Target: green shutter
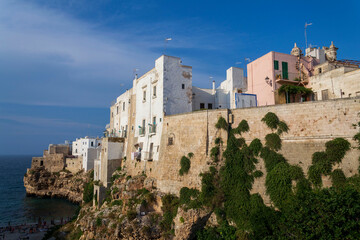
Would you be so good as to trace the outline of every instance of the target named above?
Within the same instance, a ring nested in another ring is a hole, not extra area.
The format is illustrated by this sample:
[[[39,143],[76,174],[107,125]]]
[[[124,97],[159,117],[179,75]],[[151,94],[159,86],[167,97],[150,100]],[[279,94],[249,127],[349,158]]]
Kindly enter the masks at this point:
[[[279,62],[276,60],[274,60],[274,68],[275,70],[279,70]]]
[[[286,62],[282,62],[282,75],[283,79],[288,79],[288,63]]]

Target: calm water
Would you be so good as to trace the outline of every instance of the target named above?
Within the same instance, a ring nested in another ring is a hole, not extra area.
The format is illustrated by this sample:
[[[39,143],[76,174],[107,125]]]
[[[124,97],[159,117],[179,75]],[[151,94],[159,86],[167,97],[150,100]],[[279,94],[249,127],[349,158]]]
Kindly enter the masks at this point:
[[[62,199],[44,199],[33,197],[27,197],[23,183],[23,178],[27,168],[29,168],[31,164],[31,156],[0,156],[0,226],[6,226],[10,220],[12,225],[24,223],[36,222],[39,217],[47,220],[64,218],[71,217],[74,213],[77,207],[78,206]]]

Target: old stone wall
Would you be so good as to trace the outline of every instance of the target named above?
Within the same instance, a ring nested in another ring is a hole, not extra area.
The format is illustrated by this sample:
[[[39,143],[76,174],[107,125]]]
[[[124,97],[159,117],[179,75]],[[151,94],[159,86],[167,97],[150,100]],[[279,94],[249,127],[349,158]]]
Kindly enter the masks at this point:
[[[356,143],[351,139],[360,129],[352,125],[360,121],[360,98],[349,98],[314,102],[298,103],[232,110],[207,110],[165,117],[161,141],[160,157],[159,161],[149,162],[132,160],[128,158],[125,165],[129,174],[134,175],[144,172],[147,176],[157,179],[157,186],[161,191],[178,194],[181,187],[200,187],[200,173],[209,169],[210,151],[214,144],[215,138],[220,137],[224,140],[224,150],[226,145],[227,133],[223,130],[216,130],[215,125],[220,115],[233,122],[235,128],[241,120],[246,119],[250,127],[250,132],[243,135],[249,144],[254,138],[258,138],[265,144],[264,137],[271,131],[261,120],[267,112],[274,112],[279,118],[287,123],[290,129],[288,133],[282,135],[283,146],[281,152],[290,163],[300,165],[306,174],[311,162],[311,157],[314,152],[324,150],[326,142],[337,137],[342,137],[348,140],[353,148],[346,155],[340,167],[347,176],[354,174],[359,166],[358,159],[360,152],[355,149]],[[179,177],[180,158],[190,152],[195,153],[191,161],[191,167],[189,173]],[[266,200],[264,183],[266,174],[261,158],[256,169],[263,170],[264,176],[256,180],[253,187],[253,192],[259,192]],[[169,145],[169,137],[173,138],[173,144]]]
[[[78,171],[82,170],[82,164],[83,158],[82,156],[79,156],[70,158],[69,157],[65,159],[66,165],[65,169],[68,170],[73,173],[77,173]]]

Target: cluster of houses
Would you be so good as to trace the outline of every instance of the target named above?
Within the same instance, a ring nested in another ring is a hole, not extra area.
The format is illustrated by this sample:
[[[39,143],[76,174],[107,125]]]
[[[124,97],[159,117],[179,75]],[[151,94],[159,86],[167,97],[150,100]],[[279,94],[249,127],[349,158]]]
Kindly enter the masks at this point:
[[[53,168],[53,164],[45,164],[51,153],[51,144],[42,158],[34,158],[32,163],[38,166],[50,166],[54,169],[65,168],[71,171],[94,169],[94,178],[102,183],[95,191],[97,196],[108,186],[113,171],[120,166],[122,159],[142,161],[159,161],[160,144],[164,117],[170,115],[188,113],[194,111],[216,109],[229,109],[253,107],[308,101],[315,101],[349,97],[360,96],[360,61],[337,59],[337,49],[332,41],[329,47],[318,48],[308,47],[304,54],[296,44],[289,54],[281,53],[272,51],[247,64],[247,78],[242,68],[231,67],[226,72],[226,78],[217,88],[214,80],[211,88],[200,88],[193,86],[192,77],[192,67],[183,65],[180,58],[163,55],[156,60],[153,68],[141,77],[135,76],[132,88],[123,93],[110,106],[110,122],[106,127],[103,139],[86,137],[78,139],[68,146],[67,153],[61,152],[62,156],[61,166]],[[167,141],[171,144],[171,136]]]

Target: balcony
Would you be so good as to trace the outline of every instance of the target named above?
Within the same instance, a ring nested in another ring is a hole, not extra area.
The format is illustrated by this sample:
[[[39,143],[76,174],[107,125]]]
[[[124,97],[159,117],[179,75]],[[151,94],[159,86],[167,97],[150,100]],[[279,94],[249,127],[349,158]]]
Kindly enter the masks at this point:
[[[139,136],[144,136],[145,134],[145,127],[139,127]]]
[[[278,83],[282,85],[299,85],[301,82],[298,73],[291,73],[289,72],[287,77],[284,78],[282,74],[276,74],[276,83]]]
[[[149,133],[152,135],[156,134],[156,129],[157,125],[155,124],[153,124],[149,126]]]

